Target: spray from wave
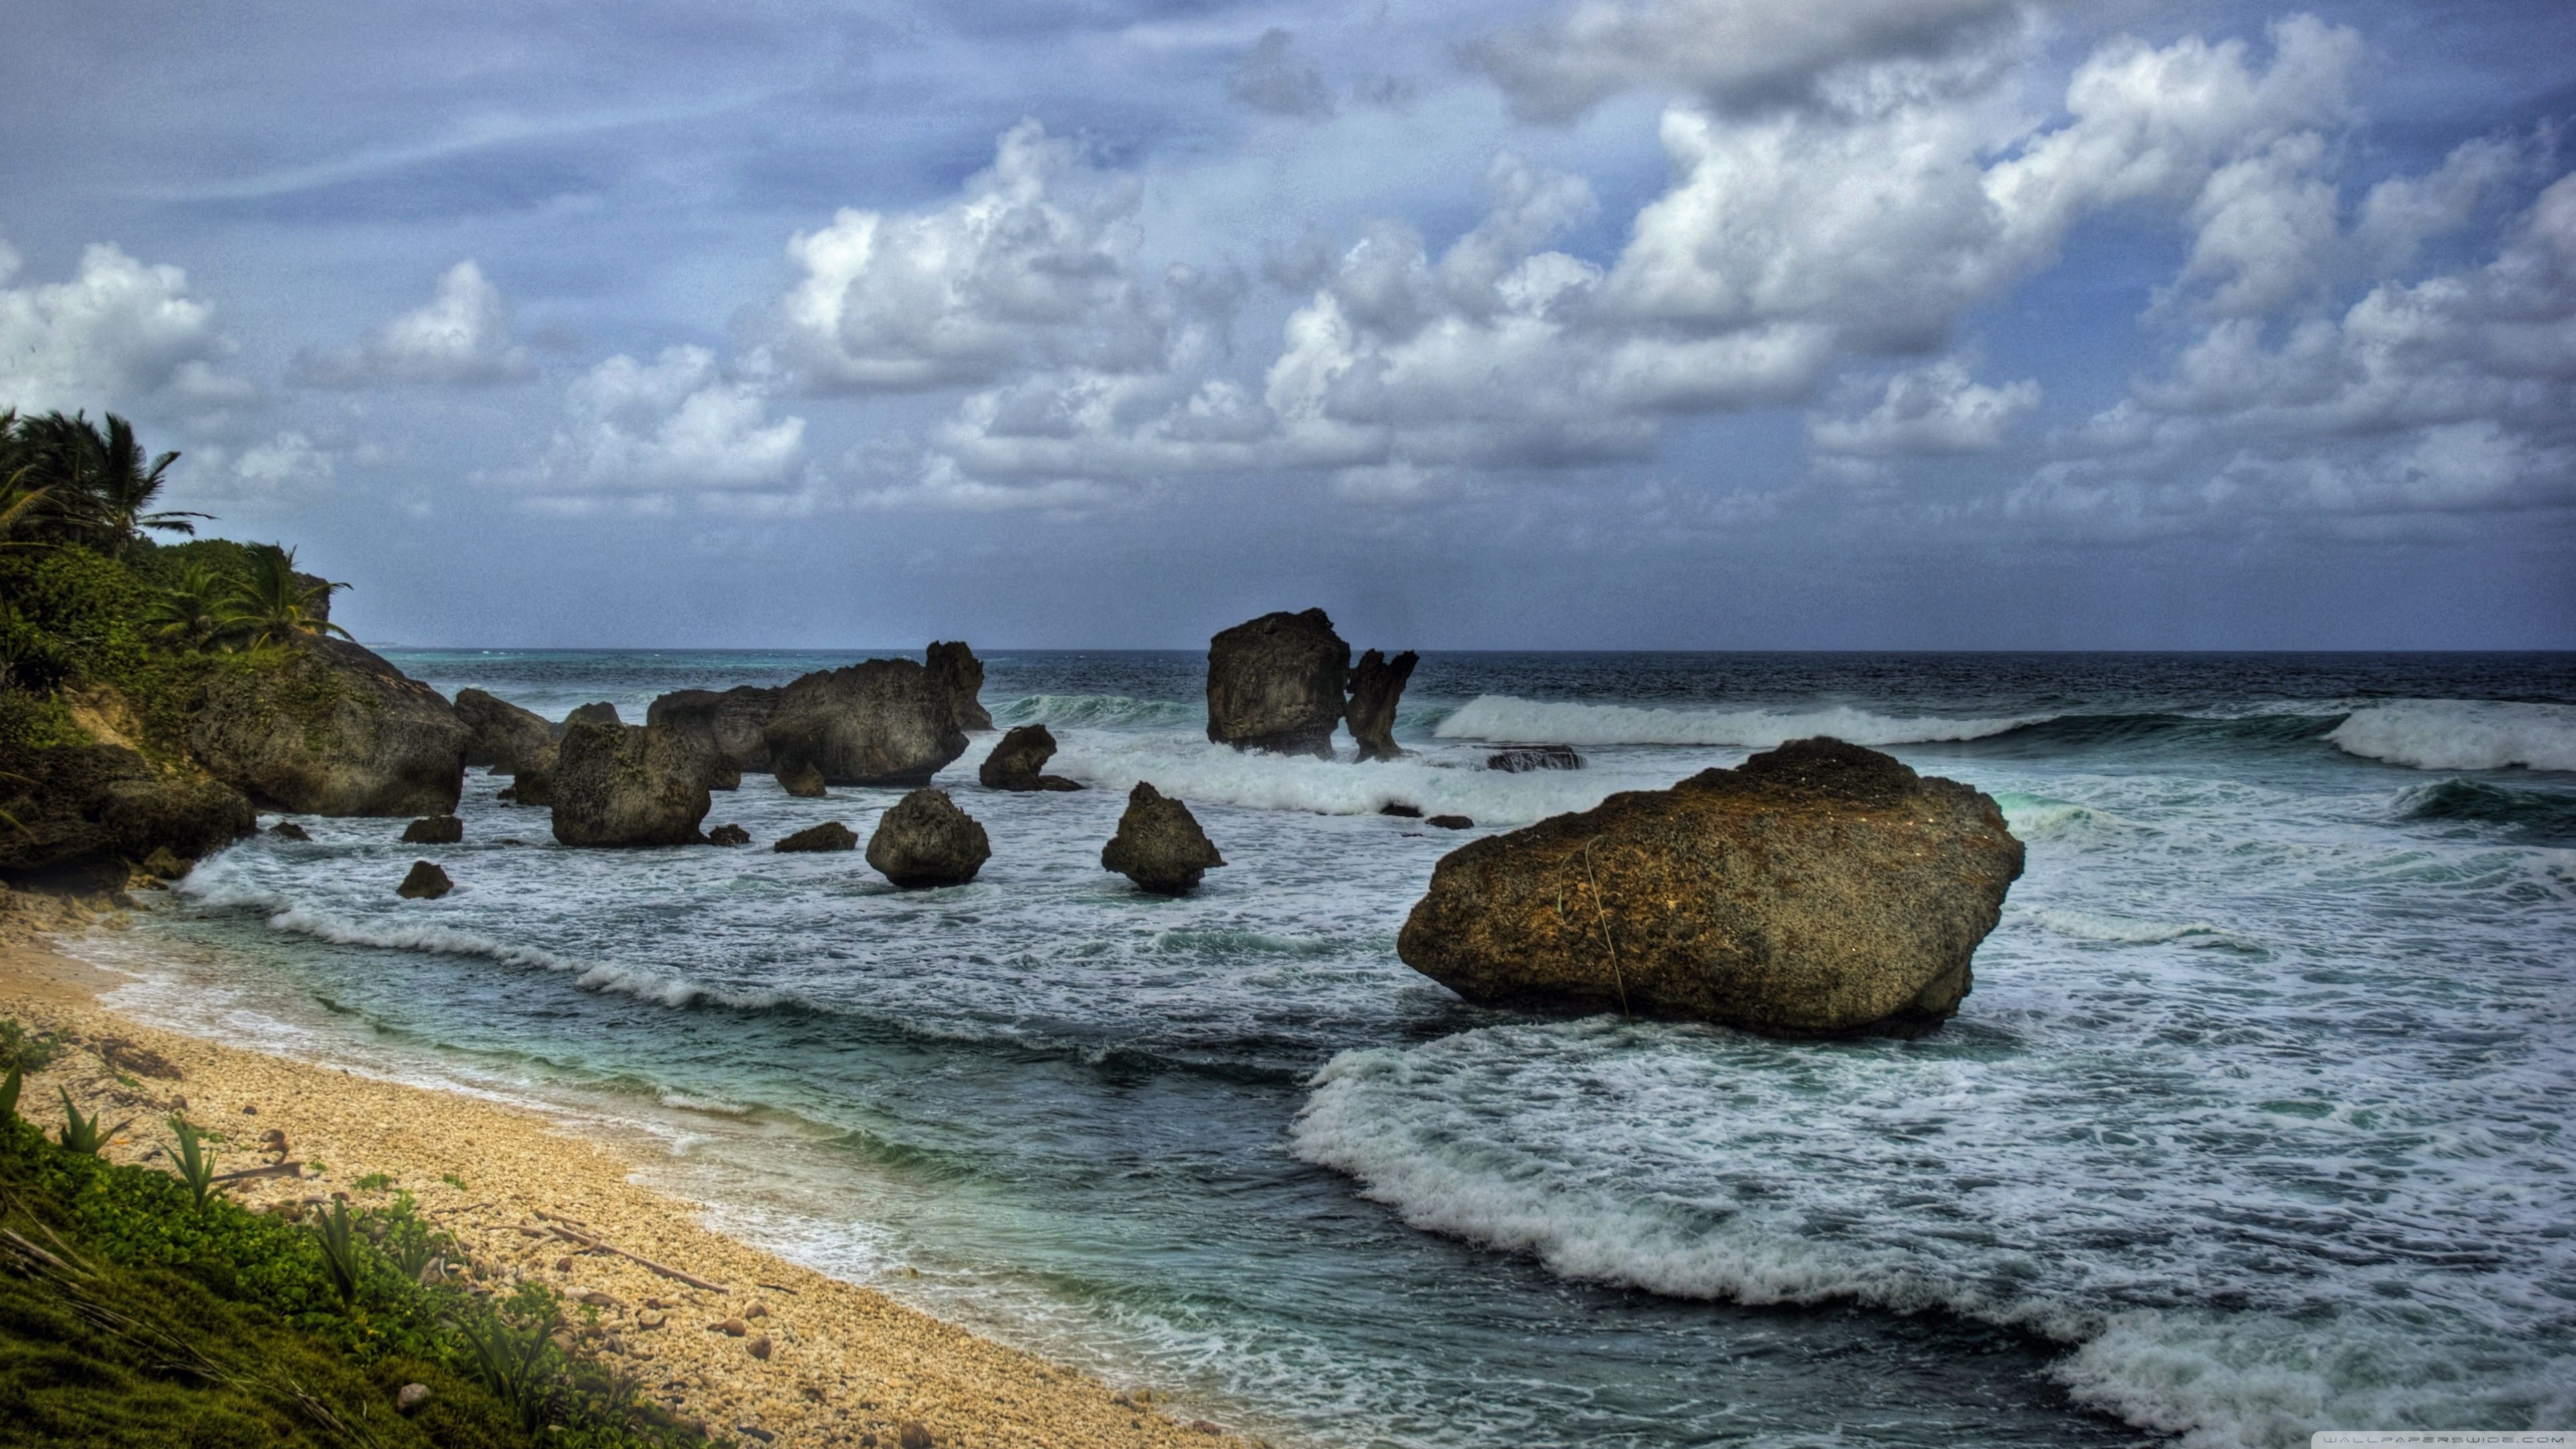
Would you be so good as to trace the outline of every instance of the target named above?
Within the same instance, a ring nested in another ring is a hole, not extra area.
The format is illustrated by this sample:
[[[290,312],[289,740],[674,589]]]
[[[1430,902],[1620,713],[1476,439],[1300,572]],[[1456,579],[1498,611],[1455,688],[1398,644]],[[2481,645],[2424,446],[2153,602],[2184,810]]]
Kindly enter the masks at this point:
[[[1468,702],[1439,723],[1433,733],[1443,739],[1606,745],[1698,745],[1769,749],[1789,740],[1827,735],[1865,746],[1984,738],[2038,722],[2048,717],[1958,718],[1886,715],[1842,705],[1801,711],[1746,710],[1690,710],[1527,700],[1505,695],[1484,695]]]
[[[2576,705],[2449,700],[2409,700],[2358,708],[2326,737],[2350,754],[2420,769],[2437,770],[2489,770],[2515,767],[2551,771],[2576,771]]]

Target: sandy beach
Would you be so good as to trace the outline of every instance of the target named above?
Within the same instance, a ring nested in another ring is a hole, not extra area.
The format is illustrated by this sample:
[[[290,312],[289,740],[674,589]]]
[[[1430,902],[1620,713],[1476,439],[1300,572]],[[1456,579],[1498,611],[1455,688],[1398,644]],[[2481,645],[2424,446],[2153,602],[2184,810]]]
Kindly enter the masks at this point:
[[[0,1014],[77,1044],[27,1083],[23,1111],[50,1131],[59,1118],[58,1084],[86,1106],[137,1121],[107,1152],[119,1162],[152,1161],[160,1134],[147,1128],[173,1109],[232,1139],[219,1170],[232,1171],[280,1160],[254,1148],[271,1129],[285,1134],[286,1159],[308,1164],[301,1177],[248,1178],[228,1190],[248,1207],[345,1195],[360,1207],[410,1191],[422,1212],[469,1250],[475,1274],[496,1283],[537,1276],[575,1300],[600,1304],[597,1340],[663,1403],[715,1431],[783,1445],[893,1445],[910,1422],[944,1445],[1143,1446],[1221,1442],[1217,1425],[1171,1418],[1149,1389],[1115,1389],[704,1229],[692,1204],[635,1185],[635,1163],[534,1113],[145,1027],[100,1005],[119,979],[54,950],[53,933],[116,927],[115,915],[13,892],[0,927]]]

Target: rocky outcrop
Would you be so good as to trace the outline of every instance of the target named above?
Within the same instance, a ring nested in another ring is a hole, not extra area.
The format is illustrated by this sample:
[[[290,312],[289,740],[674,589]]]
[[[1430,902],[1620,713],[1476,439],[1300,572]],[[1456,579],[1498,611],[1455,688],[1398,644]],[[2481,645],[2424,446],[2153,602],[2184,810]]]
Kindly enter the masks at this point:
[[[715,827],[707,832],[707,843],[718,846],[737,847],[750,845],[752,838],[747,830],[739,824],[729,823]]]
[[[576,723],[609,724],[613,725],[623,723],[613,702],[602,701],[582,705],[575,708],[567,715],[563,728],[567,730]]]
[[[468,728],[445,698],[359,645],[325,637],[309,636],[279,648],[235,657],[209,679],[204,705],[188,729],[188,748],[212,775],[246,793],[254,802],[293,813],[344,816],[411,816],[452,813],[461,794]]]
[[[984,666],[965,642],[933,642],[926,652],[926,669],[951,700],[952,718],[961,730],[983,731],[995,728],[992,717],[981,704],[979,696],[984,677]]]
[[[199,859],[256,830],[253,806],[237,788],[183,770],[156,768],[135,750],[102,743],[74,743],[19,754],[0,765],[0,809],[16,827],[0,821],[0,870],[16,875],[102,868],[121,878],[123,863],[146,861],[158,852],[182,860]]]
[[[921,785],[965,751],[966,737],[956,722],[951,688],[922,666],[907,660],[869,660],[853,666],[805,675],[785,688],[764,733],[774,771],[784,784],[791,773],[810,768],[828,785],[864,786]]]
[[[1485,767],[1490,770],[1515,773],[1542,770],[1580,770],[1586,766],[1582,757],[1569,745],[1508,745],[1489,755]]]
[[[1428,817],[1425,822],[1428,826],[1441,829],[1458,830],[1473,828],[1474,822],[1472,818],[1454,814],[1441,814]]]
[[[584,721],[569,722],[551,780],[553,834],[561,845],[588,847],[643,847],[701,843],[700,824],[710,808],[703,756],[691,740],[651,728]]]
[[[453,890],[453,883],[441,867],[431,861],[419,860],[412,867],[396,890],[397,895],[406,899],[439,899]]]
[[[1123,874],[1140,888],[1151,893],[1176,896],[1187,894],[1198,886],[1206,869],[1225,866],[1225,862],[1181,800],[1163,795],[1149,783],[1139,782],[1132,790],[1116,834],[1103,848],[1101,859],[1104,869]]]
[[[791,797],[804,798],[824,798],[828,792],[822,773],[811,764],[799,761],[788,764],[777,769],[775,780],[783,791]]]
[[[450,844],[462,842],[463,834],[463,823],[460,817],[450,815],[424,817],[411,821],[401,836],[402,843],[432,844]]]
[[[1884,754],[1830,739],[1805,739],[1753,757],[1733,770],[1708,770],[1667,790],[1613,794],[1600,807],[1476,841],[1443,858],[1398,938],[1400,957],[1477,1003],[1631,1012],[1694,1019],[1790,1038],[1927,1030],[1952,1014],[1971,986],[1971,953],[1996,924],[2009,883],[2020,874],[2024,855],[1992,798],[1951,780],[1923,776]]]
[[[1209,740],[1239,748],[1332,757],[1331,735],[1344,713],[1344,688],[1350,662],[1350,651],[1321,608],[1297,613],[1275,612],[1220,632],[1211,639],[1206,690]]]
[[[1041,773],[1043,766],[1056,751],[1057,743],[1045,725],[1032,724],[1012,728],[979,767],[979,781],[988,788],[1007,791],[1079,791],[1083,786],[1066,778]]]
[[[763,732],[775,712],[782,689],[741,686],[723,691],[683,690],[662,695],[648,707],[647,726],[690,736],[701,744],[712,762],[711,788],[737,788],[741,773],[770,771],[772,765]]]
[[[1347,724],[1358,746],[1358,761],[1397,759],[1404,753],[1393,740],[1392,732],[1402,691],[1419,661],[1416,652],[1404,651],[1390,660],[1370,648],[1347,673]]]
[[[309,843],[312,838],[307,830],[298,823],[291,821],[282,821],[268,829],[271,835],[284,840]]]
[[[866,849],[866,861],[896,885],[909,889],[959,885],[971,881],[992,853],[984,828],[940,790],[924,788],[914,790],[882,815]]]
[[[452,705],[458,718],[468,729],[464,762],[469,767],[487,767],[496,775],[517,775],[524,764],[550,764],[561,729],[533,712],[500,699],[481,689],[469,688],[459,690]]]
[[[830,821],[788,835],[773,844],[773,851],[779,853],[823,853],[855,850],[858,843],[855,833],[842,822]]]

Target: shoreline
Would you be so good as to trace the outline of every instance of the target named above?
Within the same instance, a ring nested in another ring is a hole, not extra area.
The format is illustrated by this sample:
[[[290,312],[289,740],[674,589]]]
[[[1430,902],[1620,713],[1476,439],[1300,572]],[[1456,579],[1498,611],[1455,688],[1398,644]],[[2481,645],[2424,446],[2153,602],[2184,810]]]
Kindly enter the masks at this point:
[[[282,1131],[305,1176],[238,1181],[230,1195],[252,1209],[345,1193],[357,1207],[388,1203],[402,1190],[496,1282],[536,1276],[572,1298],[598,1292],[616,1301],[601,1311],[620,1367],[636,1376],[647,1396],[714,1433],[785,1446],[894,1444],[908,1421],[927,1427],[936,1445],[1084,1445],[1136,1449],[1246,1442],[1205,1421],[1166,1418],[1160,1397],[1129,1393],[705,1227],[704,1207],[639,1184],[636,1157],[535,1110],[378,1078],[133,1020],[99,1000],[124,979],[55,949],[56,933],[117,928],[119,912],[11,891],[0,911],[0,1015],[78,1043],[28,1079],[20,1113],[50,1130],[59,1123],[58,1085],[89,1109],[136,1120],[104,1153],[127,1164],[157,1157],[160,1118],[180,1106],[205,1129],[229,1134],[220,1172],[274,1161],[254,1146],[263,1132]],[[623,1252],[588,1251],[555,1232],[561,1225]]]

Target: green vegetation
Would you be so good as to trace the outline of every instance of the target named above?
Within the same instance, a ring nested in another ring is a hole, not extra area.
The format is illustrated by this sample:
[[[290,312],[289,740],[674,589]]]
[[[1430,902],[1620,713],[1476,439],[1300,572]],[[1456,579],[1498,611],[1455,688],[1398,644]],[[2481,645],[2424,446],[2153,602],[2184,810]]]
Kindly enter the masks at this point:
[[[175,452],[148,457],[127,420],[110,414],[102,427],[79,414],[22,415],[0,411],[0,758],[88,740],[72,709],[90,686],[109,686],[134,714],[146,756],[169,759],[183,753],[186,724],[211,678],[221,671],[258,668],[283,652],[273,647],[307,635],[347,633],[328,619],[330,598],[346,585],[299,572],[292,549],[216,539],[160,544],[153,533],[193,534],[198,514],[156,508]]]
[[[182,1177],[116,1164],[52,1143],[12,1111],[0,1117],[0,1445],[83,1443],[188,1446],[566,1446],[605,1449],[704,1442],[639,1401],[635,1384],[584,1352],[558,1295],[534,1280],[485,1297],[458,1282],[461,1251],[400,1193],[388,1207],[352,1212],[344,1202],[313,1224],[249,1210],[205,1189],[212,1159],[194,1156],[203,1137],[179,1121]],[[396,1391],[409,1382],[426,1386],[429,1396],[408,1414],[396,1408]]]
[[[0,1019],[0,1068],[11,1072],[40,1070],[54,1060],[61,1050],[60,1044],[51,1033],[28,1034],[14,1018]]]

